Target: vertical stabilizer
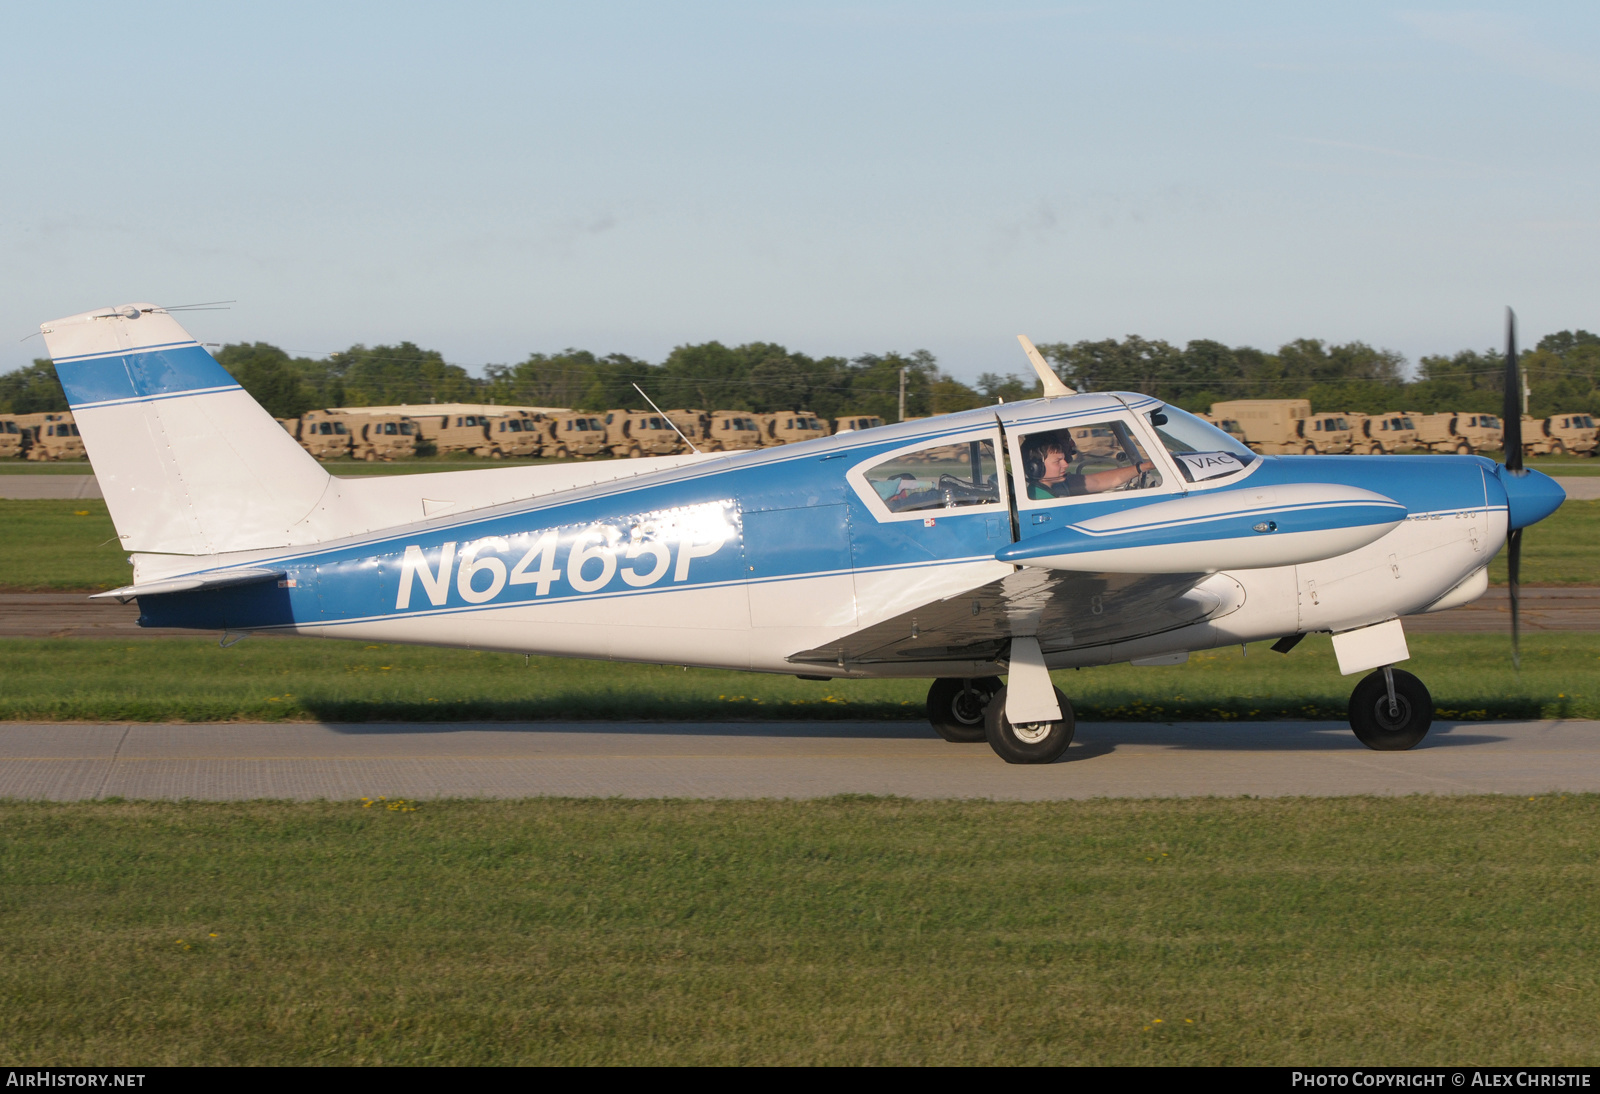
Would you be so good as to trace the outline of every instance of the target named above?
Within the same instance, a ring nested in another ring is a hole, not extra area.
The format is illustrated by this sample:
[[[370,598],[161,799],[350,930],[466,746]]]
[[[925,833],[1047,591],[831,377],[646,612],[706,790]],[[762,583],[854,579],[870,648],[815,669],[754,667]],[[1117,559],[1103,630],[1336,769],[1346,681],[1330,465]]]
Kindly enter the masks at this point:
[[[330,477],[169,314],[152,304],[134,304],[88,312],[42,324],[41,329],[124,548],[132,551],[200,556],[310,542],[315,534],[305,521],[329,487]]]

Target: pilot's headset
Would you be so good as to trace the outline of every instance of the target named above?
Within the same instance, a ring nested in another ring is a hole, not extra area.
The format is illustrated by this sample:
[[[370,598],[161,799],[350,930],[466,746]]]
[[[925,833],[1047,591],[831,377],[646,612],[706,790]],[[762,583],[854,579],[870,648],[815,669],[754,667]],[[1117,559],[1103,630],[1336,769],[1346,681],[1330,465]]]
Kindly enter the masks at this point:
[[[1025,478],[1030,481],[1042,481],[1045,476],[1044,455],[1050,447],[1059,447],[1070,458],[1075,450],[1071,440],[1058,431],[1031,435],[1023,446],[1022,450]]]

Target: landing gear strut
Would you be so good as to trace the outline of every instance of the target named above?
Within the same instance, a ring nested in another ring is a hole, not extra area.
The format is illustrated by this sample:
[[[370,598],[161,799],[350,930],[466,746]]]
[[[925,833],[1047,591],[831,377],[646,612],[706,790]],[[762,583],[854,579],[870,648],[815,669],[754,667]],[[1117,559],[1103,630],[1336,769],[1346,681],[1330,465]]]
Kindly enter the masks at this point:
[[[1003,684],[997,676],[973,679],[941,678],[934,681],[927,695],[927,715],[934,729],[944,740],[956,743],[974,743],[985,741],[985,709]]]
[[[1412,674],[1387,666],[1370,674],[1358,683],[1351,696],[1348,709],[1350,725],[1358,739],[1370,749],[1385,751],[1409,750],[1419,744],[1431,727],[1433,704],[1429,690]]]

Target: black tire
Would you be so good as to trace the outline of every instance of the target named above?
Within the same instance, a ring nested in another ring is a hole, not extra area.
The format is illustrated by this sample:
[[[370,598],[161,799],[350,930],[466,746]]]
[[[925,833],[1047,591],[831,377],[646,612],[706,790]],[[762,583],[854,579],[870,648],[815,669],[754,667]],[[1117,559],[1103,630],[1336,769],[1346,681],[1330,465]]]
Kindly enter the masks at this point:
[[[1006,762],[1016,764],[1052,764],[1064,754],[1072,741],[1075,730],[1075,718],[1072,708],[1065,695],[1057,688],[1055,694],[1064,716],[1061,721],[1039,724],[1034,732],[1014,726],[1005,715],[1005,700],[1008,688],[1002,687],[991,699],[985,713],[986,738],[995,752]]]
[[[565,459],[570,458],[570,451],[564,444],[557,447],[554,454],[554,458],[559,459]]]
[[[1302,454],[1305,455],[1314,455],[1318,454],[1317,448],[1313,445],[1308,444],[1304,448]]]
[[[642,448],[637,444],[633,444],[627,451],[627,458],[639,458],[643,456]]]
[[[1457,454],[1469,455],[1472,451],[1470,445],[1464,441],[1457,445],[1455,450]]]
[[[1002,687],[1002,682],[996,676],[969,680],[957,678],[941,678],[934,681],[928,692],[926,708],[928,718],[933,728],[944,740],[954,743],[975,743],[986,741],[985,711],[993,697]]]
[[[364,458],[366,462],[376,462],[377,458],[376,450],[368,450]]]
[[[1369,748],[1381,751],[1401,751],[1413,748],[1422,741],[1431,726],[1433,711],[1431,695],[1423,683],[1413,675],[1398,669],[1392,670],[1397,712],[1391,716],[1384,673],[1381,669],[1370,674],[1358,683],[1351,695],[1348,711],[1350,725],[1358,739]]]

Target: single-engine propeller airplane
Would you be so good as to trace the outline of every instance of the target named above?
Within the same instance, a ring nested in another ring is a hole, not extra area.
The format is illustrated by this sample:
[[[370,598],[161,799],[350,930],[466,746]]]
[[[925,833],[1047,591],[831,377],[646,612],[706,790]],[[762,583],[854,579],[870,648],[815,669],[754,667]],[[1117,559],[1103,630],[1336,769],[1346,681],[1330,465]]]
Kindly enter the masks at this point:
[[[1548,476],[1522,469],[1513,321],[1508,316],[1506,466],[1476,456],[1262,457],[1198,418],[1140,393],[1074,394],[1020,335],[1044,397],[762,450],[358,479],[334,477],[308,455],[162,307],[141,303],[84,312],[41,327],[134,574],[134,584],[98,596],[139,601],[141,625],[289,634],[783,673],[809,678],[934,677],[926,705],[934,729],[949,741],[985,741],[1009,763],[1051,763],[1073,739],[1073,710],[1049,670],[1116,663],[1177,664],[1194,651],[1271,638],[1285,654],[1307,632],[1331,632],[1341,674],[1367,673],[1350,697],[1350,724],[1360,740],[1374,749],[1411,749],[1430,728],[1433,700],[1419,679],[1392,666],[1408,657],[1401,617],[1465,604],[1485,592],[1488,562],[1509,538],[1514,595],[1522,529],[1554,512],[1566,495]]]

